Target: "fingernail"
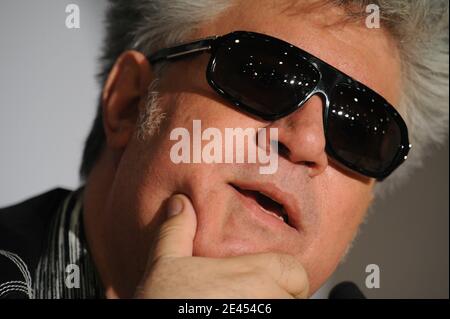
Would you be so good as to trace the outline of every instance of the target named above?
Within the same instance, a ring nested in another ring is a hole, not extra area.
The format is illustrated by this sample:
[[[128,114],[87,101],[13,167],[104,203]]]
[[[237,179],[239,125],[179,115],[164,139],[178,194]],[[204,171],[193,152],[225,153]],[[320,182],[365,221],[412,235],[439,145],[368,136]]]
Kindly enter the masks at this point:
[[[179,197],[175,196],[176,197],[171,198],[168,205],[167,211],[168,217],[171,217],[177,215],[182,212],[183,207],[183,203],[181,199]]]

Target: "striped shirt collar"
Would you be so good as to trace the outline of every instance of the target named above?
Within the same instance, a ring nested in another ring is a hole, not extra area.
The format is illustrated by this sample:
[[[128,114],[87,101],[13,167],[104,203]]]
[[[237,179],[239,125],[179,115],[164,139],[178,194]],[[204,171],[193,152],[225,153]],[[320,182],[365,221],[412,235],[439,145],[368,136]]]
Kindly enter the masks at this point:
[[[44,251],[37,266],[34,278],[34,297],[42,299],[83,299],[104,298],[104,291],[98,274],[90,255],[84,232],[83,221],[83,187],[75,191],[70,193],[62,202],[50,225],[48,236],[44,246]]]

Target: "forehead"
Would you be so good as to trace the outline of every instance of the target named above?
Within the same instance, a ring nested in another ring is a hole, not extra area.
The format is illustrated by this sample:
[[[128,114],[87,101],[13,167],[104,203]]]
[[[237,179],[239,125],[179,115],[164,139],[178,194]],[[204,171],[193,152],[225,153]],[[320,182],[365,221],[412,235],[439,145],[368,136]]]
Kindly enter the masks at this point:
[[[351,22],[346,19],[344,9],[328,5],[309,7],[298,7],[294,9],[281,5],[286,1],[259,0],[257,1],[236,1],[234,6],[212,21],[201,26],[194,36],[203,37],[217,34],[219,35],[238,30],[251,31],[269,34],[288,42],[305,50],[341,70],[352,77],[370,87],[386,98],[392,105],[398,105],[400,84],[400,65],[397,50],[393,41],[383,29],[370,29],[365,26],[364,21]]]

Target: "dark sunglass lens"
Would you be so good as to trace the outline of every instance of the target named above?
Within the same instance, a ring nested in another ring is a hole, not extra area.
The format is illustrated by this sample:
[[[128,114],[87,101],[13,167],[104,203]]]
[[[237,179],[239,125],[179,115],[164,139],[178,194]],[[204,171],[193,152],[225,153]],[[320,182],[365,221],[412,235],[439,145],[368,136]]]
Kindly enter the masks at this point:
[[[348,85],[340,84],[334,90],[330,98],[330,105],[328,117],[327,132],[328,143],[336,154],[349,165],[363,169],[373,174],[378,174],[385,171],[392,163],[398,153],[401,142],[401,130],[397,121],[399,116],[397,112],[393,113],[389,112],[385,101],[367,89],[353,84]]]
[[[209,76],[215,86],[236,101],[247,106],[251,111],[255,111],[270,118],[293,111],[297,105],[305,99],[318,83],[320,76],[316,68],[300,56],[298,50],[288,44],[273,38],[263,38],[257,35],[243,33],[238,35],[233,35],[223,42],[215,51],[215,58],[211,65]]]

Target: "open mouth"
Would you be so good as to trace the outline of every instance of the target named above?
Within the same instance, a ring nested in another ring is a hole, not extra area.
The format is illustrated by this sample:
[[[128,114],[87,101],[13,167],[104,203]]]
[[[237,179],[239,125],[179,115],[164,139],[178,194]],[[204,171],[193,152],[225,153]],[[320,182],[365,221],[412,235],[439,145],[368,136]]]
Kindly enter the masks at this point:
[[[231,186],[244,196],[256,202],[260,207],[262,212],[266,213],[284,222],[289,225],[289,221],[288,216],[285,209],[282,204],[278,202],[269,196],[259,191],[243,189],[233,184],[230,184]]]

